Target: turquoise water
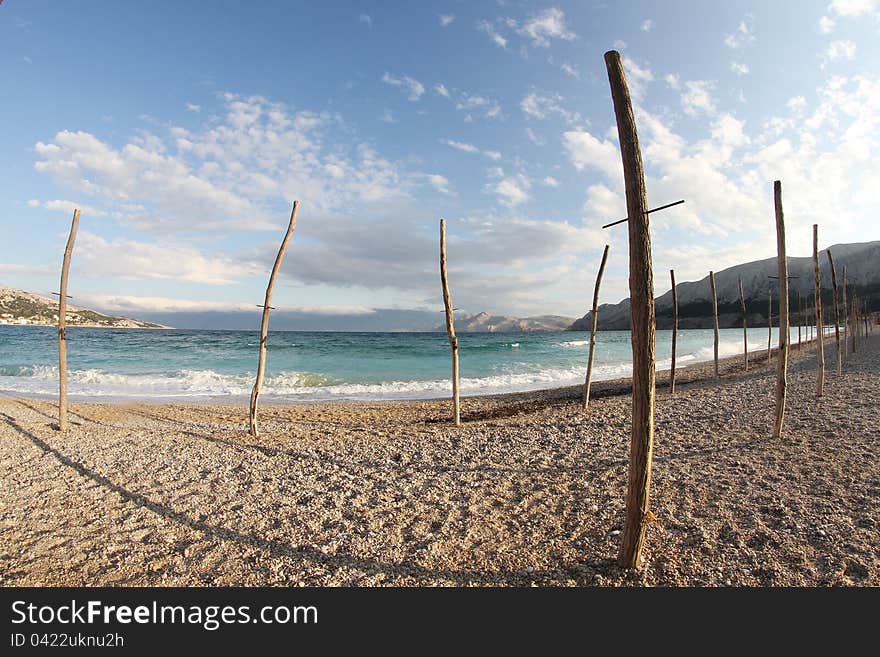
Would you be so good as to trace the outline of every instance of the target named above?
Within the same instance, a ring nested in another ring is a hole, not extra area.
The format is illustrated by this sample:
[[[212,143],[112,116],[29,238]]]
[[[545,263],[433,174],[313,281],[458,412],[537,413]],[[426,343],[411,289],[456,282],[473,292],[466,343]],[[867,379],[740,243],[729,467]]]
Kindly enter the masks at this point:
[[[258,358],[258,333],[243,331],[93,329],[68,327],[69,394],[72,398],[157,399],[239,398],[250,395]],[[378,399],[429,398],[450,394],[450,350],[445,333],[270,332],[264,398],[280,400]],[[467,333],[459,336],[462,394],[487,394],[564,386],[583,382],[588,351],[588,334],[583,332],[551,333]],[[55,327],[0,326],[0,392],[53,396],[57,391],[57,335]],[[629,331],[607,331],[598,333],[593,380],[627,376],[632,372]],[[713,332],[709,330],[679,330],[677,364],[682,365],[712,359]],[[742,353],[742,329],[721,330],[720,355]],[[669,368],[671,331],[657,331],[658,369]],[[767,327],[749,330],[750,350],[767,349]]]

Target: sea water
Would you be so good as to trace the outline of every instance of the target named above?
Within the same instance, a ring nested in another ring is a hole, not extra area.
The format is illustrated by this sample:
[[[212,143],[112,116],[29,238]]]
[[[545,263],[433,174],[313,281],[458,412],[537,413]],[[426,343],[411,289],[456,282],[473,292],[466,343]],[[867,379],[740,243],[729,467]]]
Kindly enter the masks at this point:
[[[249,396],[257,368],[259,333],[253,331],[97,329],[67,327],[69,394],[73,399],[184,400],[237,399]],[[445,333],[278,332],[269,333],[266,376],[262,391],[263,399],[279,401],[422,399],[449,395],[451,384],[450,348]],[[583,332],[555,332],[551,333],[465,333],[459,335],[462,395],[523,391],[577,384],[584,381],[590,334]],[[58,393],[57,332],[54,327],[0,326],[0,393],[45,396]],[[629,331],[599,331],[593,373],[594,381],[631,375],[631,347]],[[713,330],[694,329],[678,331],[676,365],[681,366],[713,358]],[[742,352],[742,329],[721,329],[719,353],[722,357]],[[657,370],[669,369],[671,349],[671,331],[657,331]],[[748,330],[749,350],[767,349],[767,327]],[[792,341],[797,342],[797,328],[792,330]],[[777,344],[776,328],[770,342]]]

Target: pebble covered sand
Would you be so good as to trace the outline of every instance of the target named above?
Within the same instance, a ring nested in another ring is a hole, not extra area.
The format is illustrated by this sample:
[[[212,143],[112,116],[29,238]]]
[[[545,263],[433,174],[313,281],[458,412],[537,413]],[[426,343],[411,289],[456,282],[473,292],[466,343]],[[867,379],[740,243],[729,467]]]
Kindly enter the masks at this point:
[[[630,399],[626,381],[596,383],[589,412],[582,412],[577,388],[462,400],[464,426],[451,427],[449,401],[314,404],[261,407],[261,437],[249,437],[244,406],[73,403],[69,434],[55,432],[56,408],[52,401],[0,397],[0,581],[3,585],[354,586],[565,585],[780,586],[879,585],[880,576],[880,335],[873,333],[837,376],[833,337],[828,348],[825,396],[816,398],[816,356],[812,346],[792,351],[785,439],[772,440],[776,360],[768,368],[765,354],[752,354],[750,372],[743,374],[741,357],[722,362],[722,379],[714,380],[707,364],[680,371],[676,395],[669,395],[667,373],[658,373],[652,510],[658,519],[649,526],[642,569],[628,572],[615,566],[623,515],[630,435]]]

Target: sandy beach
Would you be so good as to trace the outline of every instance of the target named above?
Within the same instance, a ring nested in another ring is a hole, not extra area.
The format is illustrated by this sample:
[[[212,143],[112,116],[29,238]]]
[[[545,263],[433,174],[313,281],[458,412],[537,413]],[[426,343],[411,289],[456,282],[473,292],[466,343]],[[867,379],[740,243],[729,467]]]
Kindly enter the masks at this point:
[[[670,397],[666,372],[658,375],[652,509],[658,520],[649,527],[643,569],[630,573],[615,566],[623,513],[630,434],[630,399],[625,380],[596,383],[589,413],[581,410],[579,388],[464,399],[462,428],[451,427],[449,401],[311,404],[262,407],[260,439],[248,436],[245,406],[74,403],[67,436],[53,430],[57,409],[51,401],[0,397],[0,451],[2,455],[0,581],[3,585],[354,586],[564,585],[779,586],[880,585],[880,335],[873,333],[837,376],[833,337],[827,351],[826,395],[816,399],[816,359],[813,345],[792,349],[785,440],[771,439],[775,373],[763,354],[752,354],[750,371],[743,374],[741,356],[724,360],[720,380],[713,380],[709,363],[680,370],[677,393]]]

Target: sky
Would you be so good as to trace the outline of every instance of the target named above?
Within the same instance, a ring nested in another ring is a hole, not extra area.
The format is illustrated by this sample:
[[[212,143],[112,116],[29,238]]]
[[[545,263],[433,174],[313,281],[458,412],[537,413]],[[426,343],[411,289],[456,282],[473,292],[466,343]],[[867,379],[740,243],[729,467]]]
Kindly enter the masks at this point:
[[[813,222],[819,224],[820,246],[880,239],[880,130],[880,0],[741,2],[538,2],[492,1],[392,2],[150,2],[6,0],[0,4],[0,229],[0,283],[45,294],[58,290],[58,274],[74,206],[82,211],[68,286],[75,303],[117,314],[191,323],[224,316],[223,325],[258,326],[266,282],[295,199],[301,201],[298,223],[273,294],[273,305],[306,328],[406,329],[414,321],[443,324],[438,257],[440,217],[447,219],[450,284],[455,306],[468,313],[582,316],[588,309],[603,246],[612,245],[599,300],[614,303],[628,296],[628,249],[625,225],[603,230],[603,224],[626,216],[619,148],[603,53],[620,51],[634,102],[650,207],[685,198],[685,204],[651,215],[655,294],[668,290],[670,267],[680,282],[776,253],[772,181],[782,180],[789,256],[810,254]]]

